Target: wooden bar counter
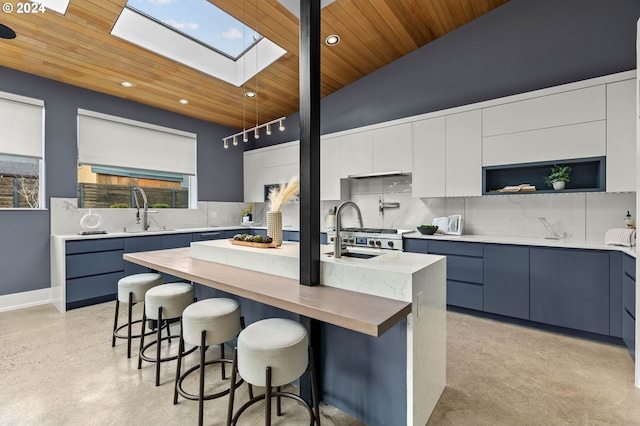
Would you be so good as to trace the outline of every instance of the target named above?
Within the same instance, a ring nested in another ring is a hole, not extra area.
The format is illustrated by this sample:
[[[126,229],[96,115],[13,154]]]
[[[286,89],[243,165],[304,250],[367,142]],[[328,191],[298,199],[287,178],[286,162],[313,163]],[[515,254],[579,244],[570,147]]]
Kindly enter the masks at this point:
[[[190,248],[173,249],[125,254],[125,260],[223,291],[325,322],[355,331],[377,337],[411,313],[411,303],[391,299],[322,285],[311,287],[302,285],[294,279],[193,258],[190,255]]]

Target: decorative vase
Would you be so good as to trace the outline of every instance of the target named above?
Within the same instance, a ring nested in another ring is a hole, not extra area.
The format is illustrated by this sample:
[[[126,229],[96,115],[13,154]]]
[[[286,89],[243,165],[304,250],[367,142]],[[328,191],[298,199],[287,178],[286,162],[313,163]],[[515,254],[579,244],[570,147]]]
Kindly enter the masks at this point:
[[[279,211],[270,211],[266,213],[267,217],[267,235],[273,239],[273,244],[277,246],[282,246],[282,213]]]
[[[554,180],[553,185],[554,190],[561,190],[565,189],[565,182],[563,181],[555,181]]]

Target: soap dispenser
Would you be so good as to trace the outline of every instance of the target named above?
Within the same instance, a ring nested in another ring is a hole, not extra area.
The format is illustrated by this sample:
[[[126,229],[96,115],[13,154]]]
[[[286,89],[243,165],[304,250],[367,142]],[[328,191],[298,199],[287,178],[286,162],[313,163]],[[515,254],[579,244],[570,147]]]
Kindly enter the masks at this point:
[[[635,226],[633,218],[631,216],[629,211],[628,210],[627,214],[624,219],[624,222],[627,228],[635,228]]]

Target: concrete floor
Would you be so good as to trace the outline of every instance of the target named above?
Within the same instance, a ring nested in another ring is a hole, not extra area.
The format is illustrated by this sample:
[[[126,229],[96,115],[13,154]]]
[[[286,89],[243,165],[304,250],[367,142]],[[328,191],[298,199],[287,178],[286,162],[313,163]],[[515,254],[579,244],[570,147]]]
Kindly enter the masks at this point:
[[[449,311],[447,318],[448,336],[448,385],[428,425],[640,425],[640,390],[633,386],[633,363],[625,348],[566,336]],[[154,387],[154,366],[147,362],[137,371],[137,358],[126,359],[126,342],[120,339],[114,349],[110,346],[113,309],[113,302],[61,313],[50,305],[0,313],[0,425],[172,425],[197,423],[197,402],[180,399],[179,405],[172,405],[173,380],[176,362],[163,363],[160,387]],[[224,425],[227,398],[205,402],[205,425]],[[360,422],[331,407],[322,405],[322,421],[325,426],[360,426]],[[284,406],[285,414],[275,425],[308,425],[305,410],[288,401]],[[262,425],[261,413],[258,408],[241,419],[243,425]],[[246,401],[246,386],[242,385],[238,400]],[[216,356],[219,351],[211,349],[207,355]]]

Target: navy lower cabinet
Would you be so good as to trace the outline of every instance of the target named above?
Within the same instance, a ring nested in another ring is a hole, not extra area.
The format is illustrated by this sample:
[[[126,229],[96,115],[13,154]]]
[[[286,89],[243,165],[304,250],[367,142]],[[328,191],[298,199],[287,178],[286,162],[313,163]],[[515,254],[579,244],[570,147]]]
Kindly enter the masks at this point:
[[[114,300],[117,293],[117,281],[125,275],[125,263],[123,259],[124,248],[123,239],[119,238],[108,239],[72,240],[65,243],[66,289],[66,309],[68,310],[103,302],[110,300]]]
[[[225,231],[211,231],[209,232],[205,232],[193,233],[192,236],[192,240],[193,242],[200,241],[205,241],[223,239],[225,234]]]
[[[497,314],[528,320],[530,299],[529,294],[529,260],[530,255],[529,247],[491,244],[484,244],[484,311]]]
[[[156,235],[154,236],[128,237],[124,239],[124,253],[130,253],[158,250],[162,249],[162,235]],[[151,271],[149,268],[131,262],[125,261],[125,276],[141,273],[147,273]]]
[[[531,247],[530,252],[530,320],[542,323],[571,328],[605,335],[609,335],[610,292],[609,273],[609,252],[590,250]]]
[[[484,278],[483,267],[483,244],[477,243],[442,241],[429,240],[427,246],[428,254],[446,255],[447,261],[447,305],[460,307],[482,311],[484,306],[483,285]]]
[[[623,260],[622,293],[622,337],[624,342],[633,358],[635,359],[635,310],[636,306],[635,301],[636,286],[635,277],[635,258],[625,254]]]

